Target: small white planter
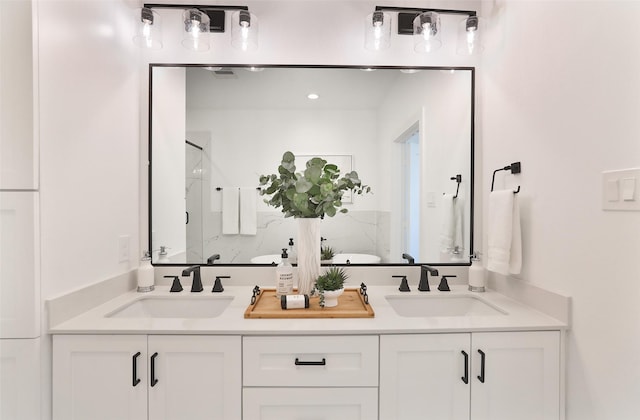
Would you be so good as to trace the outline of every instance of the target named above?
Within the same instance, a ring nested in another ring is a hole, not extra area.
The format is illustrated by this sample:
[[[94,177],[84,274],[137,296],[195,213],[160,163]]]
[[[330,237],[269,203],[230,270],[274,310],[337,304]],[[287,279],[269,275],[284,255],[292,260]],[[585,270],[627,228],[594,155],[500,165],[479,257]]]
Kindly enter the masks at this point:
[[[323,292],[324,296],[324,307],[334,307],[338,305],[338,297],[343,294],[344,290],[344,288],[340,289],[331,291],[325,291]]]

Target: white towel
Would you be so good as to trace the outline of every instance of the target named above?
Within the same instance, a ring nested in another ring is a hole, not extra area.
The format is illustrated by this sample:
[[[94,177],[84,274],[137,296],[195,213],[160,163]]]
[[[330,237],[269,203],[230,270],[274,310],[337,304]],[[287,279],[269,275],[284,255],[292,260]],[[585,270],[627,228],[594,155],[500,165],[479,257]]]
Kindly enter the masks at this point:
[[[489,198],[488,244],[487,269],[504,275],[520,273],[522,261],[521,234],[519,210],[517,195],[511,190],[504,190],[491,192]]]
[[[240,188],[240,235],[257,235],[257,197],[258,191],[254,188]]]
[[[453,223],[454,227],[453,244],[452,244],[454,249],[457,248],[462,253],[464,249],[464,206],[465,202],[461,191],[460,191],[457,198],[453,199]]]
[[[239,188],[228,187],[222,189],[222,234],[227,235],[239,234]]]
[[[444,194],[442,202],[442,215],[441,238],[441,252],[446,253],[450,252],[454,246],[455,228],[454,205],[455,205],[454,201],[453,194]]]

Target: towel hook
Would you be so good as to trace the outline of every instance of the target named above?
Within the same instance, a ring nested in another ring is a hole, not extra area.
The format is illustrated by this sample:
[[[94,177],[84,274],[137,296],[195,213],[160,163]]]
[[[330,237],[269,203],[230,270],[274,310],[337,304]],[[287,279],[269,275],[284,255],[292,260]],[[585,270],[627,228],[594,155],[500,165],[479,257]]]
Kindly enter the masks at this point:
[[[491,191],[495,190],[494,189],[494,186],[495,176],[498,171],[503,171],[510,170],[511,174],[517,174],[521,173],[521,163],[519,162],[515,162],[502,168],[497,169],[493,171],[492,181],[491,186]],[[515,193],[519,193],[520,191],[520,186],[518,186],[517,190],[513,191]]]
[[[460,174],[458,174],[450,178],[450,180],[455,180],[457,184],[457,187],[455,196],[452,198],[456,199],[458,196],[460,184],[462,181],[462,175]]]

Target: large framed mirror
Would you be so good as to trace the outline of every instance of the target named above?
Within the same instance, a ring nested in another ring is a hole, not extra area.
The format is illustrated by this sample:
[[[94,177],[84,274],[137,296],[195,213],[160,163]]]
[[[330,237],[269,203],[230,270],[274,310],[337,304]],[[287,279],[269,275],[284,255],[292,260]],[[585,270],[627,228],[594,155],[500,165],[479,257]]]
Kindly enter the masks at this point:
[[[343,172],[354,169],[374,193],[343,200],[348,213],[324,218],[321,223],[322,245],[334,249],[333,264],[469,264],[473,232],[474,68],[287,66],[217,66],[166,64],[150,64],[149,135],[149,246],[153,251],[152,264],[276,264],[284,247],[295,253],[296,221],[283,217],[281,211],[266,205],[258,190],[260,175],[276,173],[285,150],[296,154],[296,167],[304,167],[307,158],[318,156],[338,165]],[[244,220],[242,227],[235,218]]]

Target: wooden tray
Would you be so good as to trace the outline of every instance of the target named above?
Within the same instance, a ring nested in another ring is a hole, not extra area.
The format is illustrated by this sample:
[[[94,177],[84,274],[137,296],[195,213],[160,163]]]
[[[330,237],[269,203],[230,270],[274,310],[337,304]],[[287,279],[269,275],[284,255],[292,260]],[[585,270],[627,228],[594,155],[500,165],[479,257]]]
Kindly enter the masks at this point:
[[[359,288],[346,288],[344,292],[338,299],[338,306],[330,308],[323,308],[319,306],[319,298],[316,296],[310,298],[309,308],[303,309],[282,309],[280,299],[276,297],[275,289],[261,289],[261,293],[257,297],[255,303],[249,305],[244,314],[244,318],[280,318],[284,319],[289,318],[361,318],[374,317],[374,312],[370,305],[365,303]]]

